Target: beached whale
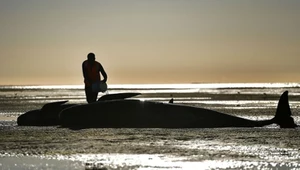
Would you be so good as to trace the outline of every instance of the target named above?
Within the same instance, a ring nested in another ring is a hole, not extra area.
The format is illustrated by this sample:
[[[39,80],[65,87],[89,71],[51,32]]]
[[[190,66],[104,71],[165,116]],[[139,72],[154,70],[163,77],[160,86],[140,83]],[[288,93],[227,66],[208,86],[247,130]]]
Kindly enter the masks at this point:
[[[58,102],[54,102],[45,104],[41,109],[37,109],[29,111],[21,115],[17,118],[17,124],[20,126],[46,126],[59,125],[59,113],[64,109],[73,106],[77,105],[75,104],[65,104],[69,101],[60,101]]]
[[[142,101],[133,99],[119,100],[113,100],[101,101],[89,104],[86,104],[69,107],[61,111],[59,117],[60,125],[64,127],[68,127],[89,128],[93,127],[106,128],[208,128],[231,127],[260,127],[276,123],[282,128],[293,128],[298,127],[291,116],[291,112],[288,100],[288,93],[287,91],[282,94],[278,103],[276,114],[274,118],[267,120],[256,121],[230,115],[207,109],[170,103],[165,103],[149,101]]]
[[[59,102],[54,102],[45,104],[41,109],[32,110],[25,113],[21,115],[17,118],[17,124],[20,126],[48,126],[59,125],[59,114],[62,110],[72,106],[75,106],[79,104],[67,104],[68,101],[57,101]],[[123,99],[132,97],[142,94],[140,93],[118,93],[116,94],[109,94],[102,96],[97,100],[99,101],[103,101],[119,99]]]

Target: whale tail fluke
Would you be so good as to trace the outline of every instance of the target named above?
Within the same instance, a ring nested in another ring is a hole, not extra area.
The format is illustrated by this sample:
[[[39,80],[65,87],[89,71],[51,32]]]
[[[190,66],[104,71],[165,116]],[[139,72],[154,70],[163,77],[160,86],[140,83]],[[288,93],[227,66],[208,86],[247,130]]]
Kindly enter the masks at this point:
[[[279,128],[293,128],[297,127],[297,126],[294,121],[294,119],[290,116],[292,115],[291,110],[289,105],[288,96],[288,91],[285,91],[281,96],[278,103],[276,113],[274,118],[273,118],[276,124],[277,124],[281,127]]]

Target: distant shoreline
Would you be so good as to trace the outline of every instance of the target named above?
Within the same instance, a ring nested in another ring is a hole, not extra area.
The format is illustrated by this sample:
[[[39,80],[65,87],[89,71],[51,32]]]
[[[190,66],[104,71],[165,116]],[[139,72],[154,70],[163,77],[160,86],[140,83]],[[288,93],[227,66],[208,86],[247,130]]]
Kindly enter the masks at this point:
[[[174,89],[174,88],[178,89],[195,88],[199,88],[206,89],[211,88],[215,89],[216,88],[220,89],[235,88],[298,88],[300,87],[300,83],[290,82],[292,83],[198,83],[194,82],[194,83],[172,84],[108,84],[108,88],[113,89],[150,89],[154,88],[165,89]],[[0,89],[16,89],[20,88],[23,89],[54,89],[83,89],[85,85],[0,85]]]

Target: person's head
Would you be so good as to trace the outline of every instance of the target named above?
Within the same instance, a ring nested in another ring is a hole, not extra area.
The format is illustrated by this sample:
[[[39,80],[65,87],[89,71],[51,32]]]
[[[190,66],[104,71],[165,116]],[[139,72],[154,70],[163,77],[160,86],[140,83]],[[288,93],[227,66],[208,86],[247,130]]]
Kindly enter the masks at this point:
[[[91,63],[93,63],[95,60],[95,54],[93,53],[89,53],[87,56],[88,61]]]

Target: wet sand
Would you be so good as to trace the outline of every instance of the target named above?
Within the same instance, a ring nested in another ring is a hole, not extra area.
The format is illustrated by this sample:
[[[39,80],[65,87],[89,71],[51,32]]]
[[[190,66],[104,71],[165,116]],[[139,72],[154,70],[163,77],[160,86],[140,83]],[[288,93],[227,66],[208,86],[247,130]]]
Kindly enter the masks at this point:
[[[82,129],[70,129],[57,126],[41,127],[27,127],[17,126],[16,121],[17,116],[24,111],[40,108],[44,103],[54,100],[50,97],[41,101],[35,99],[25,100],[21,98],[15,98],[1,103],[2,113],[0,119],[0,169],[294,169],[300,169],[300,129],[281,129],[274,125],[261,128],[224,128],[202,129],[164,129],[160,128],[146,129],[119,128],[113,129],[98,128]],[[216,95],[213,91],[198,93],[162,93],[158,95],[153,93],[146,93],[138,97],[140,99],[155,100],[166,102],[173,96],[177,103],[207,108],[255,120],[268,119],[274,117],[279,94],[247,94],[239,93],[235,90],[219,91]],[[295,120],[300,125],[299,95],[292,95],[289,100]]]
[[[224,168],[225,169],[244,169],[248,167],[256,169],[266,168],[270,167],[287,169],[294,168],[300,168],[300,129],[281,129],[274,125],[262,128],[225,128],[203,129],[163,129],[159,128],[147,129],[133,129],[127,128],[107,129],[95,128],[74,130],[57,126],[43,127],[23,127],[17,126],[15,121],[2,121],[0,133],[0,167],[19,167],[19,169],[27,169],[24,167],[29,167],[29,169],[43,169],[47,168],[52,169],[103,169],[101,168],[113,169],[189,169],[194,166],[206,169]]]

